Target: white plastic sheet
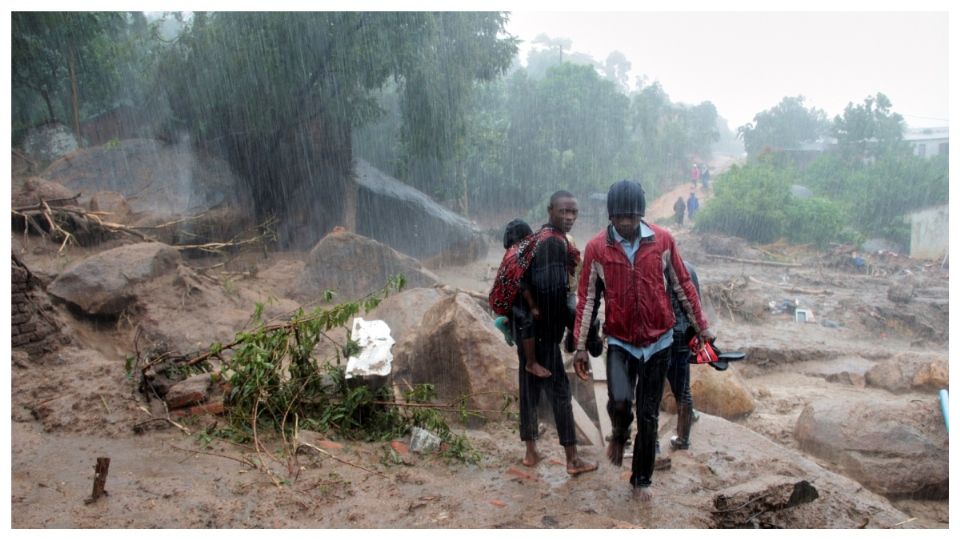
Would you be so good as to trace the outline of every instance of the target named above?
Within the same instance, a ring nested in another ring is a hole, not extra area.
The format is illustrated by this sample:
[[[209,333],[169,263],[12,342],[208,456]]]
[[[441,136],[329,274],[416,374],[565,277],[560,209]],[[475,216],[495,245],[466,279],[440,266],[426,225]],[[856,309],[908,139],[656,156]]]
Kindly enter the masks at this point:
[[[354,320],[351,333],[352,339],[359,344],[361,352],[357,355],[349,357],[345,373],[346,378],[360,377],[373,375],[380,376],[389,375],[393,358],[391,349],[395,341],[391,336],[389,326],[382,320],[366,321],[358,316]]]

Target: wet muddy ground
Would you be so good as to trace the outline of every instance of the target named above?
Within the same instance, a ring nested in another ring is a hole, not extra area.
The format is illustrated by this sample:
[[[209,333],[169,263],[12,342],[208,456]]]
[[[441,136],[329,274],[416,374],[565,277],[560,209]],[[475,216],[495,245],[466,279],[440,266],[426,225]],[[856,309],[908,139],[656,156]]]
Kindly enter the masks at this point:
[[[573,478],[566,474],[549,415],[540,448],[548,458],[532,469],[521,466],[522,448],[513,419],[494,422],[465,432],[483,457],[478,465],[447,462],[438,456],[408,455],[398,462],[389,442],[311,441],[326,451],[301,453],[291,468],[281,459],[264,458],[284,481],[278,486],[271,477],[236,460],[253,449],[196,434],[223,418],[204,416],[182,420],[190,435],[166,425],[135,435],[132,427],[150,416],[149,409],[126,375],[123,364],[132,351],[131,327],[78,319],[63,309],[56,314],[75,342],[43,361],[19,360],[12,367],[11,511],[14,528],[230,528],[234,527],[331,528],[705,528],[717,525],[713,498],[739,486],[747,489],[805,477],[821,491],[818,501],[781,512],[774,525],[792,527],[947,528],[948,501],[888,500],[831,471],[832,465],[799,452],[792,429],[804,405],[825,395],[847,395],[885,401],[890,396],[885,390],[852,384],[837,373],[863,373],[878,360],[868,352],[879,345],[891,351],[931,351],[947,355],[947,342],[929,339],[922,324],[911,328],[909,321],[880,326],[871,312],[884,303],[893,275],[866,278],[803,259],[803,267],[781,268],[706,258],[699,238],[686,229],[675,231],[683,253],[695,258],[704,290],[726,288],[736,281],[748,283],[737,294],[761,306],[793,296],[818,317],[838,324],[797,323],[789,315],[768,313],[759,320],[746,321],[729,306],[704,302],[714,329],[727,348],[764,350],[762,361],[736,365],[756,398],[756,411],[733,422],[704,414],[694,427],[690,452],[668,452],[670,467],[655,474],[655,502],[642,505],[632,498],[627,483],[628,469],[608,465],[600,448],[582,446],[584,457],[602,462],[597,472]],[[203,309],[212,318],[241,321],[251,313],[255,299],[277,298],[302,265],[302,253],[244,262],[258,268],[231,280],[232,301],[201,307],[185,304],[183,309]],[[450,286],[485,293],[501,253],[493,240],[487,258],[465,266],[434,269]],[[34,238],[21,247],[28,265],[53,272],[64,264],[53,246],[39,246]],[[101,455],[112,459],[105,498],[84,505],[91,492],[94,462]],[[914,269],[912,277],[928,288],[947,287],[947,271]],[[668,439],[676,418],[663,412],[660,432]],[[176,327],[178,315],[170,310],[158,324]],[[786,289],[827,290],[830,294],[799,294]],[[590,233],[574,230],[582,247]],[[279,451],[279,441],[265,440],[268,447]],[[277,312],[292,307],[281,299]]]

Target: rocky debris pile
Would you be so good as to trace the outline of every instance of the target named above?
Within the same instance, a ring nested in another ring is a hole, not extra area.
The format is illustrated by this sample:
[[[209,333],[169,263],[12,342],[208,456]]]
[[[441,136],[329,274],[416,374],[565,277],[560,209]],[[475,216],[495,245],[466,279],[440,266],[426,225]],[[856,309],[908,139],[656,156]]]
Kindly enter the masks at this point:
[[[892,399],[887,401],[863,399],[856,400],[828,397],[812,402],[805,407],[797,422],[794,434],[802,450],[828,461],[838,472],[856,480],[872,491],[890,497],[947,498],[949,481],[948,438],[937,399],[932,396],[925,400]]]
[[[306,302],[318,302],[326,290],[334,291],[334,301],[341,302],[358,298],[382,289],[391,277],[401,274],[405,276],[408,287],[429,287],[438,283],[438,278],[430,271],[422,267],[419,261],[403,254],[375,240],[346,231],[339,231],[327,235],[316,244],[307,257],[306,265],[290,291],[291,295]]]
[[[731,319],[743,321],[749,323],[760,323],[769,317],[769,307],[763,296],[758,292],[750,288],[750,281],[747,277],[741,276],[726,283],[701,283],[701,291],[705,306],[708,302],[710,306],[715,312],[725,315],[729,315]]]

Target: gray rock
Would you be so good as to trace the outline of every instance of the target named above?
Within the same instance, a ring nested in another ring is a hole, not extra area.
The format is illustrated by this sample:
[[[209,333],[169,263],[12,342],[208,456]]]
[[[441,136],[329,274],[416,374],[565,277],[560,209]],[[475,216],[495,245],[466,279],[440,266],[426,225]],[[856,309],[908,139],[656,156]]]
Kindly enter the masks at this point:
[[[137,213],[150,211],[167,215],[197,214],[221,204],[245,206],[247,202],[241,182],[233,175],[227,162],[204,153],[194,151],[189,144],[169,145],[150,139],[130,139],[114,143],[81,150],[52,163],[45,172],[45,177],[84,194],[83,203],[94,193],[105,191],[117,192],[126,197],[132,210]]]
[[[62,272],[47,288],[50,294],[75,306],[90,315],[117,315],[135,301],[134,285],[160,276],[175,269],[180,261],[179,251],[167,245],[158,243],[142,243],[110,249],[88,258]]]
[[[401,273],[405,276],[408,287],[429,287],[437,283],[438,279],[433,273],[422,267],[418,261],[374,240],[348,232],[342,231],[327,235],[310,251],[304,269],[292,288],[291,294],[306,301],[317,301],[326,289],[336,292],[335,302],[355,299],[382,289],[391,277]]]
[[[937,498],[947,498],[949,478],[948,441],[937,399],[933,396],[925,400],[892,399],[880,401],[863,399],[855,400],[839,397],[822,399],[807,405],[798,419],[794,433],[801,449],[830,462],[843,474],[858,481],[874,492],[888,496],[903,496]]]
[[[441,206],[425,194],[389,176],[363,160],[358,160],[356,167],[356,181],[358,188],[356,207],[356,232],[384,243],[401,252],[422,259],[440,255],[445,260],[462,264],[486,255],[487,243],[483,237],[482,232],[461,216]]]
[[[468,294],[459,293],[441,299],[424,315],[419,327],[394,347],[393,376],[395,381],[412,384],[430,383],[434,385],[440,401],[447,403],[468,396],[467,406],[474,410],[497,411],[503,404],[504,393],[516,393],[516,372],[508,372],[507,366],[516,356],[516,350],[505,344],[502,336],[493,325],[490,315]]]
[[[43,163],[49,163],[75,151],[79,148],[78,141],[70,128],[60,123],[51,123],[29,130],[24,139],[23,144],[24,151],[31,159]]]

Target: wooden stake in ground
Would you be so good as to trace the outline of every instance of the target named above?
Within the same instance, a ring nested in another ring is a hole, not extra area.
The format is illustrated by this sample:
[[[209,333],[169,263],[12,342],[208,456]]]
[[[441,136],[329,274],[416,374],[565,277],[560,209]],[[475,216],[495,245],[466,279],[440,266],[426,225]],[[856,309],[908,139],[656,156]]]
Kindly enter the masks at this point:
[[[105,489],[105,485],[110,463],[110,457],[98,457],[95,469],[95,475],[92,496],[85,500],[86,505],[96,501],[100,497],[108,494]]]

